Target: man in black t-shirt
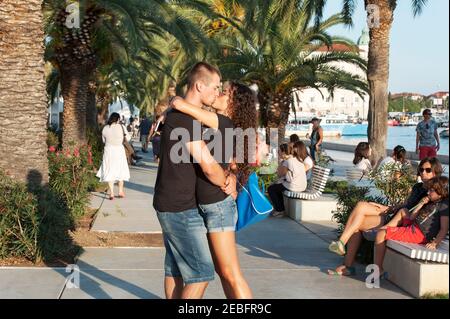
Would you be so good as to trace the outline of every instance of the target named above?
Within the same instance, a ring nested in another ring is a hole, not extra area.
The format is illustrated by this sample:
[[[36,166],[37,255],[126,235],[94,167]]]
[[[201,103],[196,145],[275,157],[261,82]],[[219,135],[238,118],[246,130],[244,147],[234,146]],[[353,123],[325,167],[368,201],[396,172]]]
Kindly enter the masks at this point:
[[[200,123],[196,122],[189,116],[177,111],[172,111],[167,114],[161,136],[160,161],[156,182],[153,206],[156,209],[163,233],[166,251],[165,262],[165,294],[168,299],[189,298],[201,298],[209,282],[214,279],[214,267],[209,249],[204,222],[198,211],[196,196],[196,180],[195,161],[209,180],[216,185],[224,188],[228,185],[227,190],[235,188],[236,181],[234,177],[227,178],[226,173],[218,163],[214,160],[202,138]],[[184,100],[196,106],[212,105],[219,94],[221,81],[219,71],[208,64],[202,62],[195,65],[188,76],[188,90]]]

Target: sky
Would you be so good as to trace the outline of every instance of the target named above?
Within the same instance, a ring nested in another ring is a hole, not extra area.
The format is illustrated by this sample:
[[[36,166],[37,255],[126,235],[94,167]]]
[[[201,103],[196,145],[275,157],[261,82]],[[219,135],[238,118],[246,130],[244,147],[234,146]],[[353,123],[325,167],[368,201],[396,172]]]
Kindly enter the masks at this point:
[[[411,6],[411,0],[399,0],[394,16],[394,23],[391,31],[390,64],[390,76],[389,89],[391,93],[410,92],[428,95],[437,91],[449,91],[449,0],[429,0],[421,15],[414,18]],[[364,9],[364,0],[356,0],[357,6],[353,18],[354,26],[350,29],[344,26],[338,26],[330,29],[330,34],[344,36],[356,42],[366,24],[366,13]],[[329,0],[325,12],[325,18],[342,10],[342,0]]]

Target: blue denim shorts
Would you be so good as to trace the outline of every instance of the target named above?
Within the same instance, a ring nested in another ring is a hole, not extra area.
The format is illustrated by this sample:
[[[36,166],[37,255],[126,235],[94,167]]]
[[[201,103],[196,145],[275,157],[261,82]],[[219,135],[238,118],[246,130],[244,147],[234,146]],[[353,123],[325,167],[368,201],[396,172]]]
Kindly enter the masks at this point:
[[[200,214],[203,216],[208,233],[219,232],[235,231],[238,215],[237,206],[235,201],[230,195],[227,198],[220,202],[204,205],[199,205],[200,210]]]
[[[214,281],[214,267],[208,244],[204,221],[197,208],[182,212],[156,212],[162,228],[165,248],[166,248],[165,263],[165,277],[182,277],[185,284]]]

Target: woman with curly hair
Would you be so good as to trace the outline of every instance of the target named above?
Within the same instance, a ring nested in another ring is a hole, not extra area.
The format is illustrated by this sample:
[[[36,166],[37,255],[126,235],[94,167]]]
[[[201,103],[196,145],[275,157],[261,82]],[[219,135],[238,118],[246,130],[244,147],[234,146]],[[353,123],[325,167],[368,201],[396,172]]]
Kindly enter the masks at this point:
[[[241,185],[245,185],[251,172],[251,166],[258,162],[257,149],[258,142],[263,140],[256,135],[257,121],[256,99],[251,89],[244,85],[231,81],[220,97],[211,106],[217,112],[212,112],[190,104],[177,96],[170,105],[175,109],[191,116],[207,127],[203,134],[203,139],[215,146],[211,151],[215,159],[226,170],[235,172]],[[196,192],[199,209],[208,231],[208,239],[216,271],[220,277],[225,294],[227,298],[252,298],[252,293],[242,273],[239,263],[235,237],[235,227],[237,220],[236,192],[229,196],[224,193],[221,188],[212,184],[202,172],[198,169]],[[217,145],[221,145],[221,154],[217,154],[218,149]]]

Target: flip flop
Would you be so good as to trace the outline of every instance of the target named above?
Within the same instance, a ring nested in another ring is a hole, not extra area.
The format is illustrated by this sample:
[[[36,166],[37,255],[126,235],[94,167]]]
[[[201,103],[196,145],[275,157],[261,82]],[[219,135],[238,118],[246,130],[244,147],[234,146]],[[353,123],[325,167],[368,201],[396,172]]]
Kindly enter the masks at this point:
[[[344,271],[340,272],[339,272],[335,270],[328,270],[328,275],[333,276],[354,276],[356,275],[356,271],[355,267],[346,267]]]
[[[337,241],[333,241],[329,246],[328,249],[332,252],[337,254],[341,256],[343,256],[347,253],[346,252],[345,246],[341,240]]]

